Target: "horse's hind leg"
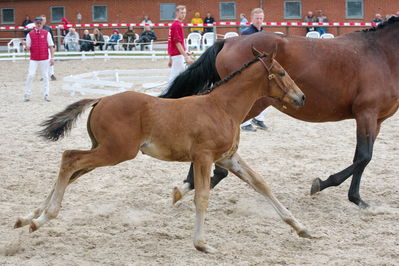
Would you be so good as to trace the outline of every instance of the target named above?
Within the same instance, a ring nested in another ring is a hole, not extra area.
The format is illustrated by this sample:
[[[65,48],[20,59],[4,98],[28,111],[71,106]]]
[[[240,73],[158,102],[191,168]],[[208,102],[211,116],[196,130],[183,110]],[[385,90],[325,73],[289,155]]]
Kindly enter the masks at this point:
[[[342,171],[330,176],[327,180],[323,181],[318,178],[314,180],[311,189],[311,195],[323,190],[331,186],[338,186],[353,174],[351,185],[348,194],[349,200],[362,208],[367,208],[369,205],[361,199],[359,191],[361,178],[365,168],[372,159],[373,148],[374,142],[379,132],[381,121],[377,122],[375,115],[368,113],[363,113],[356,118],[357,126],[357,142],[355,154],[352,165],[343,170]]]
[[[273,194],[266,182],[243,161],[237,153],[230,158],[217,162],[218,165],[229,170],[252,187],[258,192],[267,198],[273,207],[282,219],[294,229],[300,237],[311,238],[312,237],[301,223],[297,221],[293,215],[283,206]]]
[[[183,185],[179,187],[174,187],[172,195],[173,199],[173,204],[177,202],[179,200],[188,192],[194,189],[194,175],[193,164],[191,164],[190,167],[186,180],[183,181]],[[228,175],[228,171],[225,169],[219,166],[215,165],[215,168],[213,172],[214,175],[211,178],[211,189],[213,188],[222,180]]]

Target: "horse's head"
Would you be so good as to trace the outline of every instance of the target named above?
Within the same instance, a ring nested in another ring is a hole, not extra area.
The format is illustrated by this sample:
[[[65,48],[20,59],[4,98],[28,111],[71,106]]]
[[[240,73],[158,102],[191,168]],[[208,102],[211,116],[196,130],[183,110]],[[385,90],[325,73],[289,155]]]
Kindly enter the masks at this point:
[[[255,56],[259,58],[259,60],[265,68],[267,75],[268,82],[266,83],[267,87],[265,92],[266,96],[270,97],[279,101],[282,105],[287,104],[291,105],[296,108],[304,105],[305,97],[303,93],[282,66],[275,60],[276,50],[270,55],[264,52],[262,53],[260,52],[252,46],[252,51]]]

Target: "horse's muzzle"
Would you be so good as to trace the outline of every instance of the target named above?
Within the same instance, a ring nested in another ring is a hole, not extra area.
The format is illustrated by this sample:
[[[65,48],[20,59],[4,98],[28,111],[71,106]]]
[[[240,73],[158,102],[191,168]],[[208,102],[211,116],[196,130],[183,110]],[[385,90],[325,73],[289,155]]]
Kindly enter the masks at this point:
[[[305,102],[306,97],[305,96],[304,94],[300,94],[302,95],[298,95],[298,96],[293,98],[293,103],[295,106],[296,107],[303,107]]]

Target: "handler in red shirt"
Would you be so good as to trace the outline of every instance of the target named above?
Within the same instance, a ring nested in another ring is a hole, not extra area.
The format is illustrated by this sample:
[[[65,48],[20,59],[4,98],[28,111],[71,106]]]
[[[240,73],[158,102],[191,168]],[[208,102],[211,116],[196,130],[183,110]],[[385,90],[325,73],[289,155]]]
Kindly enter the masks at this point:
[[[186,15],[186,7],[182,5],[176,6],[176,18],[173,22],[169,30],[168,43],[168,49],[169,59],[168,66],[171,67],[171,72],[169,78],[169,85],[175,78],[175,77],[185,70],[185,62],[188,64],[192,64],[193,60],[189,57],[185,50],[184,41],[184,36],[182,24],[181,24],[184,19]]]
[[[29,101],[30,99],[32,83],[37,69],[39,67],[42,75],[43,83],[43,96],[44,100],[49,101],[49,66],[54,64],[54,44],[51,36],[49,32],[43,29],[43,21],[42,17],[35,17],[35,27],[26,37],[26,42],[22,42],[25,46],[26,50],[30,51],[30,60],[28,74],[25,87],[24,96],[24,101]]]

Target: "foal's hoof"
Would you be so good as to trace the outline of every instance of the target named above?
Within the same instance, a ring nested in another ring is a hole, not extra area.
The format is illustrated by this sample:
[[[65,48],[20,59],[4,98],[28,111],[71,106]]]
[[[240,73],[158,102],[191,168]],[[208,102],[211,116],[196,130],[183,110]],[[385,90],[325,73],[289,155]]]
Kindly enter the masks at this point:
[[[178,187],[174,187],[173,191],[172,192],[173,204],[174,204],[182,198],[182,195]]]
[[[314,178],[311,188],[310,195],[314,195],[315,193],[320,192],[320,184],[321,180],[320,178],[316,178],[315,180]]]
[[[304,238],[305,238],[311,239],[316,238],[310,234],[307,230],[303,230],[303,231],[298,232],[298,236]]]
[[[195,246],[196,249],[202,252],[212,254],[217,253],[217,249],[216,249],[211,246],[205,244],[203,245],[199,245]]]
[[[14,225],[14,229],[19,228],[23,226],[23,222],[22,221],[20,218],[18,218],[15,223]]]
[[[360,200],[358,204],[358,206],[362,209],[367,209],[371,206],[362,200]]]
[[[29,232],[31,233],[35,231],[39,228],[39,225],[37,224],[33,221],[30,223]]]

